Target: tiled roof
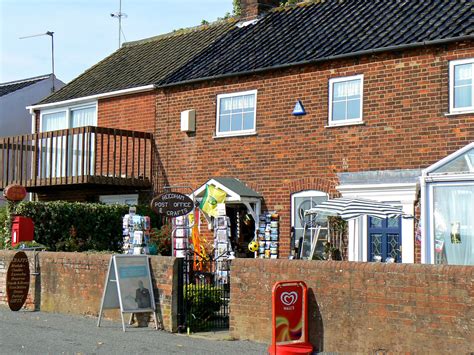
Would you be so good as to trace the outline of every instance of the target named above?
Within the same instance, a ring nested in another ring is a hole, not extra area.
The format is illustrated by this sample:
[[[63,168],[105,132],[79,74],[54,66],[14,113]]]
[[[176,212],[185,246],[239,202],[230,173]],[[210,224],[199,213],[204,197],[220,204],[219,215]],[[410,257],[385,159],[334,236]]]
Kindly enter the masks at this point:
[[[154,84],[160,81],[196,56],[235,24],[235,20],[228,20],[188,29],[180,30],[167,34],[139,41],[126,43],[118,50],[88,70],[64,87],[41,102],[41,104],[67,100],[120,90]]]
[[[50,75],[45,75],[41,76],[25,79],[4,83],[0,83],[0,97],[14,92],[34,84],[40,81],[51,78],[50,77]]]
[[[250,188],[244,183],[238,179],[230,177],[214,177],[213,179],[215,180],[226,187],[242,197],[251,197],[262,198],[262,196],[257,192]]]
[[[245,27],[233,29],[176,72],[158,83],[162,85],[240,73],[245,73],[275,67],[308,62],[359,53],[363,51],[389,49],[399,46],[464,37],[474,35],[473,14],[473,1],[468,0],[330,0],[328,1],[310,2],[300,5],[272,11],[254,24]]]
[[[472,0],[313,0],[296,6],[274,9],[254,23],[238,27],[233,19],[206,26],[202,26],[128,44],[100,62],[57,92],[39,103],[49,103],[153,84],[159,86],[174,85],[185,82],[260,71],[274,68],[319,61],[333,58],[358,55],[373,51],[401,49],[405,46],[413,46],[460,39],[474,39]]]

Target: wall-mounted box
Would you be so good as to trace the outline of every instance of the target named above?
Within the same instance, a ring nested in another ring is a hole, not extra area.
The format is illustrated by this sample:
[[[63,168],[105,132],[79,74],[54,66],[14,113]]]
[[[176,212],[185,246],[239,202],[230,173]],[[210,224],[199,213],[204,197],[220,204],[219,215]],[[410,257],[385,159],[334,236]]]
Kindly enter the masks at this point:
[[[191,109],[193,110],[189,110],[183,111],[181,113],[181,131],[184,132],[194,132],[195,130],[195,110]]]

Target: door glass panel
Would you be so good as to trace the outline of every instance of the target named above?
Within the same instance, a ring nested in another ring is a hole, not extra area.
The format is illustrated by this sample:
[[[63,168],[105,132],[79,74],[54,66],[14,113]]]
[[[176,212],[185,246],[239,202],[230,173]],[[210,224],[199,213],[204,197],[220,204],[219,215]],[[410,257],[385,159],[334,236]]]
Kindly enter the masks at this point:
[[[387,218],[387,227],[390,228],[398,228],[400,225],[400,218],[398,217]]]
[[[394,259],[394,261],[400,261],[400,254],[399,243],[400,235],[398,234],[394,234],[388,233],[387,236],[387,257],[390,257]]]
[[[370,217],[369,220],[369,224],[370,228],[382,228],[382,225],[383,219],[375,217]]]
[[[370,235],[370,251],[371,249],[370,257],[370,261],[375,261],[374,257],[377,256],[381,258],[382,258],[382,234],[378,233],[373,233],[371,234]]]

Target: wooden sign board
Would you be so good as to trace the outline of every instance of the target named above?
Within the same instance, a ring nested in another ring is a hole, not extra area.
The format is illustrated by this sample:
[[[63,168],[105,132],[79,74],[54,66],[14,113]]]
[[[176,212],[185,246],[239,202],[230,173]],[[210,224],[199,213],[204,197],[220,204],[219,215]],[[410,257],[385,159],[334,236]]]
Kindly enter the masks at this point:
[[[8,268],[6,282],[6,288],[8,305],[12,311],[17,311],[21,309],[26,301],[28,295],[30,280],[30,274],[28,256],[23,252],[17,252],[14,256]]]
[[[161,214],[167,217],[177,217],[186,215],[193,211],[194,207],[194,203],[192,199],[185,195],[180,193],[174,192],[168,192],[154,198],[151,202],[151,207],[157,214]]]
[[[136,313],[153,313],[156,329],[158,329],[158,325],[156,313],[156,308],[149,264],[149,259],[147,255],[113,255],[110,261],[101,304],[98,322],[97,326],[100,326],[103,310],[108,309],[120,309],[122,320],[123,331],[125,331],[124,313],[131,313],[132,315]]]
[[[16,184],[12,184],[8,186],[4,189],[3,193],[6,199],[10,201],[21,201],[26,197],[27,193],[26,189],[22,185]]]

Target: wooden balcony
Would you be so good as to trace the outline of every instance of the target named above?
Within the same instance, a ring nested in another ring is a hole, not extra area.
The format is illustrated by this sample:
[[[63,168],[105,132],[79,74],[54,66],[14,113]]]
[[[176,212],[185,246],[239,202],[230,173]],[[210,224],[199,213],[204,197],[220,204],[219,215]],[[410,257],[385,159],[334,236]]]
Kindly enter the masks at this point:
[[[52,187],[86,184],[91,185],[115,185],[124,188],[145,189],[151,187],[152,177],[154,144],[153,135],[149,133],[107,128],[87,126],[78,128],[0,138],[0,190],[13,183],[25,186],[29,192],[44,191]]]

